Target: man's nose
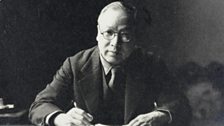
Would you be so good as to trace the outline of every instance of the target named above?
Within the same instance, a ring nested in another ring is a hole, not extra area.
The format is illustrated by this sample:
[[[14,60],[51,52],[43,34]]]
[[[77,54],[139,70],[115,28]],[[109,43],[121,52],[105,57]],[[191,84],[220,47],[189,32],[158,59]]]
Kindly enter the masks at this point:
[[[115,47],[120,45],[120,41],[119,43],[120,39],[119,41],[119,35],[115,35],[113,39],[112,39],[110,43],[112,46],[116,46]]]

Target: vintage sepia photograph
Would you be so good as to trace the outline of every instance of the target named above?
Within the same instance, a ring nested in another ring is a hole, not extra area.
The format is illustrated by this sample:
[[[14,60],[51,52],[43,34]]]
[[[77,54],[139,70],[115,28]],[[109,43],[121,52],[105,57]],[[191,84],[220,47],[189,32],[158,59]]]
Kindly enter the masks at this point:
[[[103,0],[99,1],[87,0],[0,0],[0,125],[9,126],[224,126],[224,102],[223,98],[224,94],[224,0],[218,0]]]

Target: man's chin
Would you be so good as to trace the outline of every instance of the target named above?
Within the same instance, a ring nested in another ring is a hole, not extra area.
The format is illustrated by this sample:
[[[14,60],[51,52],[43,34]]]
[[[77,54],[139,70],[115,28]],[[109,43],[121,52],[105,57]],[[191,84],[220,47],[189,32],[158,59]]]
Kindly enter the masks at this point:
[[[116,65],[121,64],[122,61],[118,59],[114,58],[108,58],[107,61],[109,63],[112,65]]]

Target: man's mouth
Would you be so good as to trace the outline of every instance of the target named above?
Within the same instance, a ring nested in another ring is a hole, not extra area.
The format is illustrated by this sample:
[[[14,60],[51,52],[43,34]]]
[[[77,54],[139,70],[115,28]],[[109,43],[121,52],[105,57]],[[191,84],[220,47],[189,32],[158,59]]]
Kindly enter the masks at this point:
[[[109,54],[114,55],[118,55],[120,53],[117,51],[109,51],[108,50]]]

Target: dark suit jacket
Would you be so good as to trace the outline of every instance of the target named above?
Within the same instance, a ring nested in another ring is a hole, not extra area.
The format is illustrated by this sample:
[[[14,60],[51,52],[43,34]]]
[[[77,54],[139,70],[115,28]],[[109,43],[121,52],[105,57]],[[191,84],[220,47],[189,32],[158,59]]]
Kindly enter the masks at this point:
[[[66,111],[70,109],[74,101],[77,103],[78,107],[83,109],[93,115],[94,115],[94,123],[100,123],[100,118],[97,118],[98,108],[100,101],[100,87],[102,83],[102,72],[98,47],[93,47],[93,48],[86,50],[80,52],[74,56],[67,58],[63,65],[57,72],[53,80],[43,91],[39,93],[31,106],[29,116],[32,123],[37,124],[43,123],[44,119],[48,114],[58,110],[62,111]],[[173,120],[171,125],[179,125],[183,126],[189,122],[190,110],[186,98],[177,91],[175,87],[176,86],[175,82],[171,78],[167,70],[165,65],[158,59],[137,48],[125,62],[125,69],[127,74],[125,94],[124,122],[127,123],[137,115],[150,112],[156,109],[161,110],[165,109],[171,112]],[[155,101],[157,103],[157,107],[153,106]]]

